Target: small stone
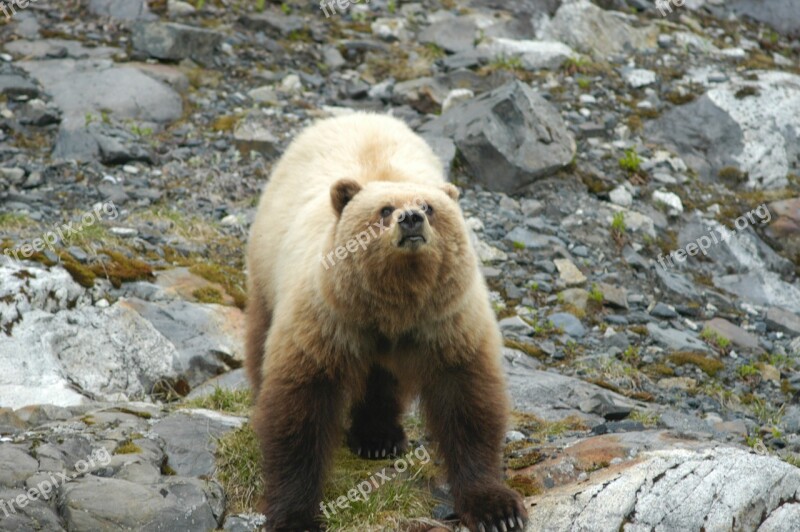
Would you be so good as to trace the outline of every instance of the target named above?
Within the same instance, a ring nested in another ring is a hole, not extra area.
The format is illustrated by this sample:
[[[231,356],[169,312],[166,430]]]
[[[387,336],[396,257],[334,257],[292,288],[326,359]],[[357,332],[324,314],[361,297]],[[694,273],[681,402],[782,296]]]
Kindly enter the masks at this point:
[[[629,309],[627,298],[627,291],[624,287],[620,287],[604,283],[598,283],[597,287],[603,295],[603,301],[608,304],[615,307],[625,309]]]
[[[250,90],[247,94],[252,100],[259,103],[266,103],[275,104],[279,102],[279,99],[275,90],[270,86],[263,86]]]
[[[628,70],[624,70],[622,75],[628,85],[633,88],[641,88],[655,83],[657,78],[656,73],[650,70],[642,69],[630,69]]]
[[[658,205],[662,205],[666,207],[670,216],[678,216],[683,213],[684,210],[681,199],[675,193],[662,191],[655,191],[652,196],[653,201]]]
[[[461,103],[471,99],[475,96],[474,92],[469,89],[461,88],[463,89],[455,89],[449,92],[442,105],[442,111],[443,113],[447,111],[451,108]]]
[[[704,327],[727,339],[734,345],[741,348],[755,350],[760,350],[758,339],[754,336],[740,327],[723,318],[718,317],[706,322]]]
[[[780,372],[777,368],[773,366],[768,364],[764,364],[761,368],[761,375],[764,380],[773,382],[776,384],[780,385]]]
[[[659,302],[653,308],[650,312],[650,314],[656,317],[664,319],[670,319],[677,318],[678,316],[677,312],[669,306],[663,303]]]
[[[697,385],[696,379],[685,377],[673,377],[669,378],[665,378],[658,381],[658,387],[664,389],[664,390],[677,389],[688,391],[694,389]]]
[[[513,431],[508,431],[505,435],[506,442],[511,443],[525,440],[526,438],[524,434],[515,430],[511,430]]]
[[[560,312],[549,315],[548,319],[554,326],[560,329],[573,338],[581,338],[586,334],[586,330],[578,318],[577,318],[572,314],[564,312]]]
[[[239,151],[246,157],[252,150],[263,154],[267,156],[274,156],[277,152],[277,148],[278,140],[267,128],[263,122],[256,119],[248,119],[238,123],[234,130],[234,143]]]
[[[633,201],[633,197],[632,195],[625,186],[620,185],[614,189],[609,193],[610,200],[615,204],[619,205],[623,207],[628,207],[632,205]]]
[[[523,320],[518,315],[500,320],[499,325],[502,332],[507,332],[522,336],[532,336],[535,332],[535,328]]]
[[[587,278],[575,265],[570,259],[555,259],[553,262],[558,270],[560,275],[560,279],[568,286],[572,286],[582,284],[586,282]]]

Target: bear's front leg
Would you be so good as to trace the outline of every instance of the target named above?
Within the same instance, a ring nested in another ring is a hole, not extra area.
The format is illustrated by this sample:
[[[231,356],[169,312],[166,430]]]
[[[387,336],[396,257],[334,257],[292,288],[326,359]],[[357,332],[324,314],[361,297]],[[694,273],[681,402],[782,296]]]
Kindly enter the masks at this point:
[[[294,361],[289,368],[271,368],[262,387],[254,409],[253,425],[263,453],[264,493],[259,510],[267,516],[266,530],[271,531],[293,531],[320,530],[319,514],[324,478],[334,450],[340,439],[341,410],[343,406],[342,386],[338,379],[322,370],[302,369],[302,355],[288,359]]]
[[[440,369],[425,386],[422,393],[423,406],[428,426],[438,443],[447,467],[448,478],[455,501],[455,509],[464,525],[472,532],[524,530],[527,513],[520,495],[506,486],[502,480],[501,448],[508,414],[508,406],[504,383],[499,369],[487,354],[481,354],[468,364]]]

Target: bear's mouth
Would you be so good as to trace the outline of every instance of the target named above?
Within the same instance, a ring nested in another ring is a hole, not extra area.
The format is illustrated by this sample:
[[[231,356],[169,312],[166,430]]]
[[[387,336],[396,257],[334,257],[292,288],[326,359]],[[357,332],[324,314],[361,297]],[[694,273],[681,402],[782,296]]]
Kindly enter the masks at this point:
[[[405,247],[415,249],[421,246],[426,243],[426,239],[421,235],[409,235],[401,238],[397,245],[400,247]]]

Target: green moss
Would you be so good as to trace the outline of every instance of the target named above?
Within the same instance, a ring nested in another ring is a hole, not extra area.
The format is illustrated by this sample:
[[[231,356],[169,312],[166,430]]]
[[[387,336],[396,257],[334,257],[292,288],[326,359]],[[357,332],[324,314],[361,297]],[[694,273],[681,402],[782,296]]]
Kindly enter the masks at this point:
[[[665,99],[671,103],[675,105],[683,105],[691,102],[696,99],[696,95],[690,92],[684,93],[677,91],[671,91],[665,95]]]
[[[698,352],[677,352],[672,354],[668,357],[671,362],[677,365],[682,366],[688,364],[695,365],[708,375],[713,377],[725,367],[724,363],[714,358],[708,357]]]
[[[540,451],[534,450],[519,457],[515,457],[508,460],[507,466],[513,470],[517,470],[526,468],[541,462],[545,458]]]
[[[739,99],[743,99],[750,96],[756,96],[760,94],[757,88],[753,86],[746,86],[741,88],[734,94],[735,98]]]
[[[524,243],[516,241],[515,240],[512,244],[513,248],[517,250],[524,250],[526,246],[525,245]]]
[[[104,277],[108,279],[114,287],[119,288],[123,282],[146,281],[154,280],[154,276],[152,267],[143,261],[133,258],[129,258],[119,252],[103,248],[99,252],[109,257],[111,261],[99,261],[88,268],[97,276]]]
[[[192,292],[192,296],[199,302],[203,303],[218,304],[222,304],[224,300],[221,292],[215,288],[208,286],[210,287],[205,287],[196,289]]]
[[[96,277],[95,273],[85,266],[73,260],[62,260],[62,265],[72,277],[74,281],[85,288],[93,288]]]
[[[629,420],[642,423],[645,427],[650,428],[656,428],[661,417],[656,414],[651,412],[646,412],[639,410],[633,410],[630,414],[628,418]]]
[[[190,267],[191,272],[213,283],[220,284],[233,299],[236,306],[240,308],[244,308],[246,304],[246,300],[245,287],[246,283],[244,274],[240,271],[231,267],[208,263],[199,263]]]

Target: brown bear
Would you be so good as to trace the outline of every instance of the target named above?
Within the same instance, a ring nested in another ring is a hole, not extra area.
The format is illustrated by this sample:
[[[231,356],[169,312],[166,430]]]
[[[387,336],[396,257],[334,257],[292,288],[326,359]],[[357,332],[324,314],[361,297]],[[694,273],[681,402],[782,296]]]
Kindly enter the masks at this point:
[[[426,143],[401,121],[384,115],[360,113],[318,122],[297,137],[274,168],[253,222],[248,244],[247,371],[256,395],[252,421],[262,449],[265,490],[260,510],[267,516],[267,530],[318,530],[324,477],[346,421],[343,414],[349,409],[348,446],[366,459],[402,454],[408,443],[400,420],[411,399],[420,395],[424,418],[445,462],[457,514],[470,531],[521,530],[528,517],[520,496],[502,483],[501,448],[509,407],[500,360],[501,338],[459,205],[457,188],[445,182],[441,163]]]

